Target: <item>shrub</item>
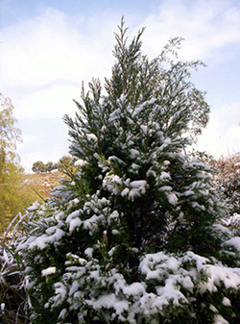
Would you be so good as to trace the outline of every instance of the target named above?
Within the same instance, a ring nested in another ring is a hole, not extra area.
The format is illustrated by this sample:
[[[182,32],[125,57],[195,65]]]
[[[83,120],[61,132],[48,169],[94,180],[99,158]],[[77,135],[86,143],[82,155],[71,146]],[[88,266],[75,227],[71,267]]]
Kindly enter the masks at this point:
[[[18,214],[9,226],[9,229],[1,239],[0,242],[0,319],[1,323],[8,324],[25,324],[29,323],[28,311],[27,296],[24,285],[25,285],[23,272],[24,266],[23,262],[20,255],[16,250],[20,240],[21,233],[17,231],[18,224],[22,222],[21,215],[22,214]],[[15,228],[13,225],[16,221]]]

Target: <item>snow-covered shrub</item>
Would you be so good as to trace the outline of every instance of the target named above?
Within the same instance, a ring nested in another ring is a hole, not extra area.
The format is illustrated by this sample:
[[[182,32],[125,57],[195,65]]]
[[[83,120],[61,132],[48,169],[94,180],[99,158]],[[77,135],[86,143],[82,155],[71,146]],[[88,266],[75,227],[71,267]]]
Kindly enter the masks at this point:
[[[236,235],[240,236],[240,214],[236,214],[235,212],[235,214],[226,220],[226,225],[231,229],[232,233],[234,233]]]
[[[230,209],[231,214],[235,213],[240,214],[240,155],[236,154],[225,158],[222,157],[218,160],[212,160],[211,164],[214,170],[215,176],[215,180],[221,191],[224,195],[229,209]]]
[[[240,281],[239,258],[239,239],[218,222],[226,213],[211,180],[209,167],[185,153],[191,142],[207,123],[209,110],[203,95],[189,80],[191,68],[196,68],[200,62],[180,62],[170,56],[180,44],[178,39],[171,40],[158,58],[150,62],[141,53],[141,31],[127,46],[126,30],[122,21],[114,52],[116,62],[112,70],[112,76],[105,84],[106,95],[102,95],[100,82],[94,79],[90,86],[90,91],[83,98],[83,104],[77,103],[79,111],[74,120],[66,116],[65,120],[70,128],[71,145],[70,152],[75,159],[78,172],[54,191],[53,196],[43,206],[35,205],[28,209],[29,221],[24,240],[18,245],[18,252],[22,255],[26,268],[25,273],[32,324],[76,323],[116,324],[199,323],[235,323],[240,317],[238,306]]]
[[[18,222],[14,227],[13,225],[14,221],[21,219],[21,214],[18,214],[9,226],[8,230],[0,239],[0,322],[4,324],[12,324],[16,323],[21,324],[25,324],[29,323],[28,313],[27,306],[27,296],[24,287],[24,276],[22,272],[24,268],[21,257],[16,250],[20,242],[19,235],[17,228]]]

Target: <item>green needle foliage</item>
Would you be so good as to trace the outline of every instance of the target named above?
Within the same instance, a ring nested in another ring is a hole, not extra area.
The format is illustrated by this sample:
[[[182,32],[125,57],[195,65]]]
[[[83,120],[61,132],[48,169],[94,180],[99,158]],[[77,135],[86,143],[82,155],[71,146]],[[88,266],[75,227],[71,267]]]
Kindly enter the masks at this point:
[[[65,121],[70,129],[71,144],[70,151],[79,172],[70,174],[71,180],[58,187],[50,200],[42,206],[35,205],[28,209],[28,228],[18,248],[26,265],[27,287],[32,323],[94,323],[98,324],[113,323],[147,324],[166,323],[234,323],[239,316],[238,304],[240,279],[239,264],[239,239],[219,223],[226,214],[211,181],[210,168],[190,156],[186,152],[208,121],[209,108],[202,93],[190,81],[190,71],[197,68],[202,62],[183,62],[177,60],[177,52],[181,43],[180,39],[172,39],[157,58],[151,61],[141,53],[141,38],[143,30],[129,43],[127,37],[127,30],[122,19],[114,50],[115,61],[111,78],[105,80],[105,95],[99,80],[94,80],[89,85],[89,92],[82,96],[82,103],[76,102],[78,109],[75,119],[65,116]]]

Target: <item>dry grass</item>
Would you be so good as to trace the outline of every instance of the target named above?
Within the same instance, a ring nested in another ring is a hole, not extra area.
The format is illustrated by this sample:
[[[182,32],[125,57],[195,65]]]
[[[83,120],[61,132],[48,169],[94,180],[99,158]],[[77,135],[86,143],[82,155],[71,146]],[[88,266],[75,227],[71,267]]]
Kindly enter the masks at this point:
[[[51,190],[55,187],[60,185],[60,179],[67,177],[63,172],[57,171],[56,172],[41,174],[33,173],[35,174],[24,174],[18,179],[18,183],[14,194],[11,198],[12,208],[8,208],[8,206],[5,206],[4,213],[0,211],[0,237],[5,232],[8,226],[12,220],[18,213],[24,214],[27,207],[31,206],[35,201],[39,201],[40,203],[44,203],[45,199],[51,195]]]
[[[51,194],[51,190],[55,187],[60,185],[60,180],[64,177],[66,177],[63,173],[59,171],[54,171],[56,172],[41,174],[42,173],[24,174],[23,177],[23,182],[25,187],[27,191],[29,190],[35,193],[36,200],[40,198],[38,197],[46,198],[50,196]]]

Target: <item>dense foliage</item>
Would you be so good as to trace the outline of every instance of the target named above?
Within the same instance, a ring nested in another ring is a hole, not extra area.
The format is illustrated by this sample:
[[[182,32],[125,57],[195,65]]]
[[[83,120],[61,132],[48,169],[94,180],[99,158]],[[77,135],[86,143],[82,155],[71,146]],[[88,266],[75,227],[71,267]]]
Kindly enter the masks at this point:
[[[16,153],[16,148],[18,143],[21,142],[21,132],[16,126],[16,120],[13,113],[14,108],[10,99],[5,97],[0,92],[0,234],[2,234],[7,227],[12,218],[19,212],[24,210],[32,201],[30,192],[23,190],[24,185],[22,181],[23,171],[19,163],[19,159]]]
[[[17,157],[16,152],[15,154],[16,145],[21,139],[21,131],[15,126],[16,120],[13,115],[13,110],[14,108],[10,99],[5,97],[0,93],[0,155],[1,159],[0,160],[0,172],[2,172],[4,165],[6,161],[13,162]]]
[[[17,249],[25,264],[25,275],[32,324],[47,323],[146,324],[167,323],[235,323],[240,317],[238,303],[240,296],[240,238],[235,236],[222,224],[227,213],[211,180],[210,167],[186,154],[188,148],[207,122],[209,110],[202,93],[189,81],[191,68],[196,68],[201,62],[181,62],[176,59],[176,50],[180,44],[180,39],[172,39],[158,58],[150,62],[141,52],[141,36],[143,29],[128,45],[125,26],[122,20],[114,51],[115,61],[110,79],[105,81],[105,96],[98,80],[92,80],[88,94],[82,96],[83,104],[76,102],[79,110],[74,120],[66,115],[65,120],[70,128],[71,145],[70,152],[74,159],[78,172],[70,173],[71,181],[63,180],[62,186],[56,188],[51,198],[43,205],[35,204],[28,209],[26,233],[20,239]]]
[[[7,324],[15,324],[13,323],[22,324],[29,323],[29,320],[27,306],[27,298],[26,293],[24,287],[24,276],[22,273],[24,266],[21,259],[20,255],[16,251],[18,244],[18,239],[11,233],[10,237],[7,235],[4,239],[0,239],[0,323]],[[20,234],[16,229],[15,234],[20,235]]]
[[[5,97],[0,93],[0,235],[2,235],[7,228],[12,219],[20,212],[24,212],[27,207],[39,198],[32,188],[25,180],[24,170],[20,165],[20,160],[16,152],[17,145],[21,140],[21,131],[16,126],[17,119],[14,116],[14,108],[10,99]]]
[[[216,184],[220,189],[224,196],[230,210],[231,214],[237,213],[240,214],[240,155],[236,154],[228,157],[223,157],[218,160],[212,160],[210,163],[214,171],[215,176],[214,177]]]

